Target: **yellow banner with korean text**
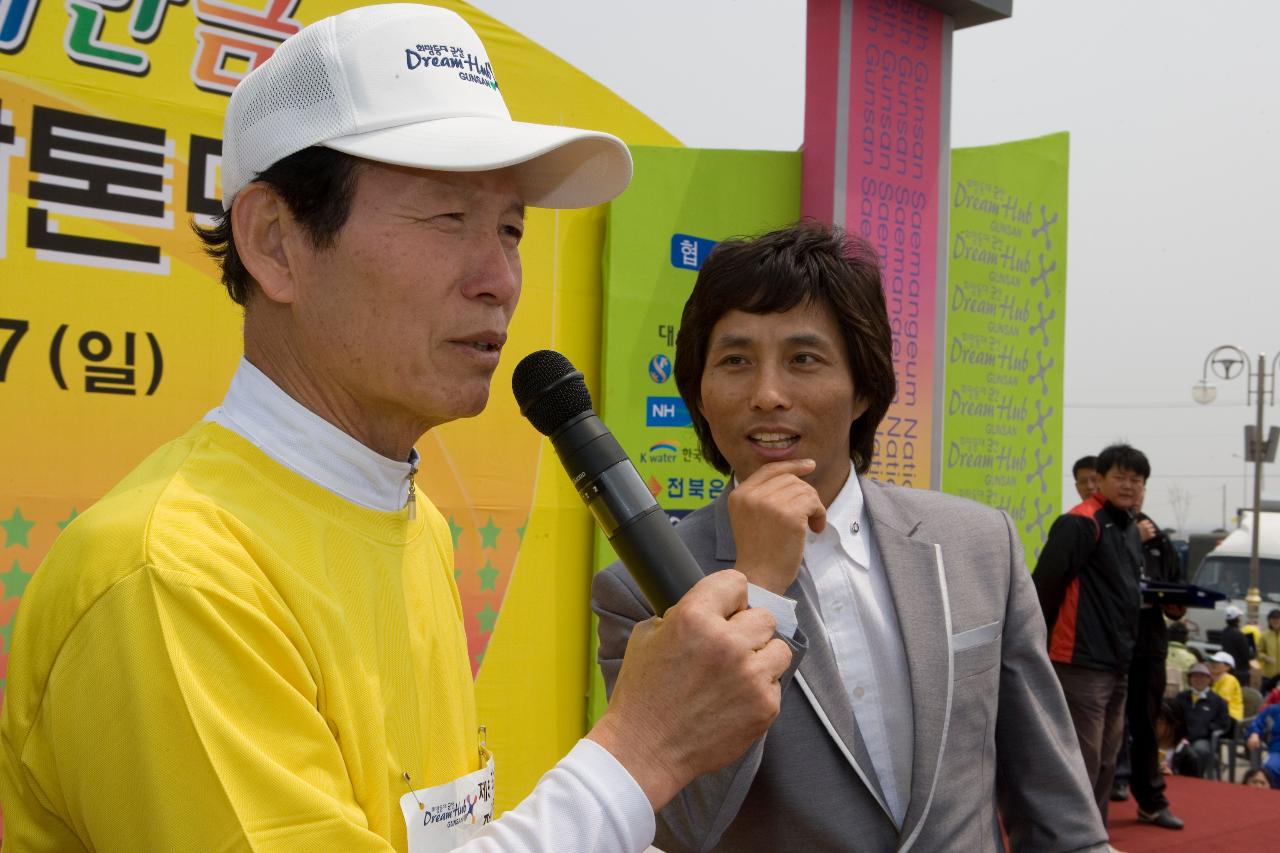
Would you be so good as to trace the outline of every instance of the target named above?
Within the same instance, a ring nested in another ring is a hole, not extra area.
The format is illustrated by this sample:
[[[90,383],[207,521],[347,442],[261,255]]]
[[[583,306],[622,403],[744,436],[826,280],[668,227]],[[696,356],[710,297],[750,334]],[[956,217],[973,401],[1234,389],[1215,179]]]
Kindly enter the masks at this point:
[[[356,5],[328,0],[0,0],[0,413],[0,679],[7,670],[11,626],[25,586],[58,532],[158,445],[181,433],[219,402],[239,356],[241,314],[218,283],[217,271],[190,232],[189,221],[207,223],[221,211],[219,177],[223,110],[234,85],[305,24]],[[450,521],[480,714],[500,766],[499,809],[517,802],[582,733],[585,723],[591,524],[548,446],[520,416],[510,393],[510,372],[522,354],[542,347],[562,350],[593,379],[599,375],[603,210],[530,212],[523,248],[524,291],[485,414],[435,430],[422,440],[419,484]],[[467,17],[484,41],[507,104],[517,119],[606,129],[632,144],[679,145],[670,134],[600,84],[548,51],[462,2],[437,2]]]

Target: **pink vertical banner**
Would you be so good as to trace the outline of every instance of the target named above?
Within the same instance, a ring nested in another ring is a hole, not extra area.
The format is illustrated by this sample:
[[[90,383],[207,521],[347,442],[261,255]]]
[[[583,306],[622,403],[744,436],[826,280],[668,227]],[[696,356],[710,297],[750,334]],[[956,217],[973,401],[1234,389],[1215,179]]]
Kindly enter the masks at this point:
[[[879,253],[892,332],[898,392],[879,430],[871,475],[883,481],[925,489],[934,482],[935,393],[940,379],[935,364],[939,282],[940,176],[943,165],[943,82],[946,74],[944,14],[908,0],[810,0],[808,7],[807,89],[802,206],[803,215],[838,224],[868,240]]]

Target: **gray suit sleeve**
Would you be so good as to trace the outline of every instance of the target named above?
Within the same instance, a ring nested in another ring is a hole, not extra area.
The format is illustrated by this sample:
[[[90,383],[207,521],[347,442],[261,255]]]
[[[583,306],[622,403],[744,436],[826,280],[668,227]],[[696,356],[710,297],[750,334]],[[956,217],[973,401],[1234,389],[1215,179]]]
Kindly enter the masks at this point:
[[[1002,657],[996,730],[997,799],[1012,850],[1051,853],[1084,850],[1106,850],[1107,836],[1095,803],[1061,687],[1047,656],[1046,630],[1034,585],[1023,561],[1022,547],[1008,517],[1004,515],[1010,550],[1010,585],[1002,643]]]
[[[711,850],[735,817],[752,784],[763,757],[766,734],[749,747],[741,757],[719,771],[698,778],[680,792],[657,816],[656,846],[668,853]],[[653,613],[635,585],[623,577],[616,564],[595,576],[592,585],[592,609],[598,617],[599,661],[608,696],[612,694],[631,632],[636,624],[652,617]],[[794,638],[779,637],[792,649],[792,662],[781,681],[783,691],[787,689],[807,647],[807,640],[799,629]]]

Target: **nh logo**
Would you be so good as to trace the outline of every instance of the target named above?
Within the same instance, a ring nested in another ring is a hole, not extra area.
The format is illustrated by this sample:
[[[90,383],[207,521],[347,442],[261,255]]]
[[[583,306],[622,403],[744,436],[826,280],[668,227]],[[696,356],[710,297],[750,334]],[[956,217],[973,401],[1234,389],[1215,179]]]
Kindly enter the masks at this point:
[[[691,421],[688,410],[681,398],[677,396],[651,396],[646,399],[646,426],[691,426]]]

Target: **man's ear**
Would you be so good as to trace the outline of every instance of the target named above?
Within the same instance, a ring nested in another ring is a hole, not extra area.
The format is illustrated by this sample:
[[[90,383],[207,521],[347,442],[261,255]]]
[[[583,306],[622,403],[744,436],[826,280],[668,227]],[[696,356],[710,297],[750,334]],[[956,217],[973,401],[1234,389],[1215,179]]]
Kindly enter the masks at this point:
[[[247,270],[260,287],[265,297],[273,302],[286,303],[292,302],[295,296],[295,272],[291,264],[287,243],[296,230],[296,225],[283,199],[267,184],[253,181],[237,194],[232,207],[232,225],[237,252]]]
[[[869,403],[864,396],[856,395],[854,401],[852,422],[856,422],[868,410]]]

